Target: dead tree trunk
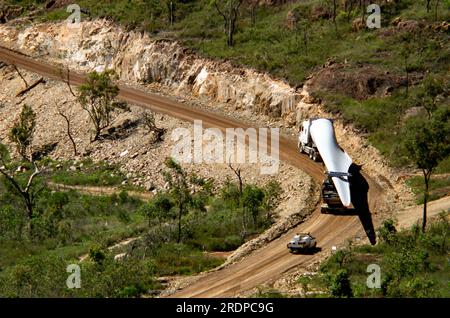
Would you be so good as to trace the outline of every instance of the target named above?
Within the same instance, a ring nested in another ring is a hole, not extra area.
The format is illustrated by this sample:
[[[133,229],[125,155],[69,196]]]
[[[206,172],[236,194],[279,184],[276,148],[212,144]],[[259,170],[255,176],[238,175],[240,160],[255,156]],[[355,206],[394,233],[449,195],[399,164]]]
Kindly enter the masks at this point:
[[[426,229],[427,219],[427,207],[429,192],[429,182],[431,175],[432,171],[429,171],[425,169],[423,169],[424,181],[425,185],[424,198],[423,210],[422,227],[422,232],[424,233]]]
[[[64,78],[62,71],[61,69],[61,79],[65,81],[66,85],[67,85],[70,92],[72,96],[76,98],[77,97],[75,93],[74,93],[70,84],[70,70],[71,69],[67,68],[67,75],[65,79]]]
[[[228,8],[221,9],[218,4],[218,1],[214,1],[214,5],[217,11],[222,17],[224,20],[224,29],[227,36],[227,43],[228,47],[234,46],[234,35],[236,31],[236,22],[238,17],[239,9],[244,0],[230,0],[227,2]]]
[[[28,84],[24,77],[23,77],[21,73],[15,64],[13,64],[13,66],[15,70],[18,74],[25,84],[26,88],[28,87]]]
[[[167,1],[167,6],[169,14],[169,22],[170,26],[173,26],[175,19],[175,6],[173,0],[169,0],[171,1]]]
[[[236,168],[232,167],[231,163],[228,163],[229,168],[233,171],[237,178],[239,183],[239,192],[240,198],[242,198],[243,192],[243,181],[240,168]],[[242,207],[242,226],[243,230],[242,234],[242,238],[245,239],[247,234],[247,209],[246,207]]]
[[[241,197],[243,193],[243,180],[241,174],[241,169],[239,167],[235,169],[235,168],[232,167],[231,163],[228,163],[229,168],[233,171],[238,179],[239,185],[239,192]]]
[[[65,120],[66,124],[66,132],[72,144],[72,145],[74,152],[74,156],[77,156],[78,154],[77,147],[74,139],[71,132],[71,121],[68,115],[66,115],[58,105],[56,102],[57,111],[58,109],[58,114]]]
[[[153,132],[154,134],[154,142],[158,142],[162,140],[162,136],[165,134],[166,130],[167,129],[163,128],[157,127],[155,119],[153,112],[143,112],[142,116],[143,118],[144,123],[149,132]]]
[[[29,91],[31,90],[41,83],[44,83],[45,81],[43,77],[41,77],[41,78],[29,86],[22,90],[17,93],[16,97],[19,97],[25,94]]]

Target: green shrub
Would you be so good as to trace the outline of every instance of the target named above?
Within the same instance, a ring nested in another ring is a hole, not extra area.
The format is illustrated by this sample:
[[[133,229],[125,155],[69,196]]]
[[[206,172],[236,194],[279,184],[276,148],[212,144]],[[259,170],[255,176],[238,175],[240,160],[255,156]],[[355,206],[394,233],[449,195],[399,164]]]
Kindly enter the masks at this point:
[[[395,227],[395,223],[393,219],[388,219],[384,221],[383,222],[383,223],[379,230],[379,234],[380,239],[388,244],[395,240],[397,231]]]
[[[97,245],[93,246],[92,246],[89,251],[89,258],[94,262],[97,264],[101,265],[106,258],[107,254],[107,252],[101,247]]]
[[[337,297],[352,297],[353,295],[352,290],[350,284],[350,278],[349,273],[345,270],[339,270],[332,278],[329,286],[329,290],[332,296]]]

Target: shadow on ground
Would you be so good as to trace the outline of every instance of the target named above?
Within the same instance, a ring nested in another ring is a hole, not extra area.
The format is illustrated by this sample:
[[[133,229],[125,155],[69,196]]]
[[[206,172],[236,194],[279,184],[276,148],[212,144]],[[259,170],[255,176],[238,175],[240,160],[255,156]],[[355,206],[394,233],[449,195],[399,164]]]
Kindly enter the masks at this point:
[[[352,175],[350,182],[350,186],[352,201],[355,210],[362,224],[367,236],[369,239],[372,245],[376,244],[376,235],[369,206],[368,199],[369,184],[361,173],[361,166],[355,165],[353,163],[348,172]]]
[[[321,251],[322,251],[322,248],[320,247],[316,247],[314,248],[306,249],[302,251],[291,252],[291,254],[306,255],[312,255]]]

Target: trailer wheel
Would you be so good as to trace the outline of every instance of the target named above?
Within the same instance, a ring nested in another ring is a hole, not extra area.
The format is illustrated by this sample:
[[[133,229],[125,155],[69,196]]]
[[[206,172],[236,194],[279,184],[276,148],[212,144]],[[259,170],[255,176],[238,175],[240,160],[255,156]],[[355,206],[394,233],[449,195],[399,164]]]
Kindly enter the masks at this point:
[[[312,159],[313,161],[317,161],[317,153],[315,150],[312,155]]]

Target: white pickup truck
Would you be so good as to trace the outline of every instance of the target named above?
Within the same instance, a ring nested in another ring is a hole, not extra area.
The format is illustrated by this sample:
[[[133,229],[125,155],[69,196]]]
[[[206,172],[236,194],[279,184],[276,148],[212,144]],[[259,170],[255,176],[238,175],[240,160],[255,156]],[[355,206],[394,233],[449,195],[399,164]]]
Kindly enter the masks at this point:
[[[287,247],[291,253],[296,253],[304,251],[304,252],[314,250],[316,247],[316,240],[310,233],[304,234],[306,233],[299,233],[301,234],[296,234],[293,238],[287,245]]]

